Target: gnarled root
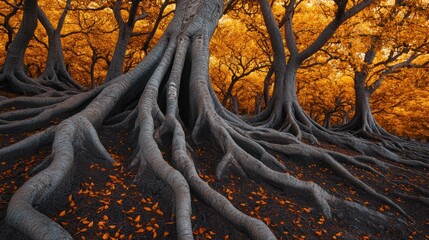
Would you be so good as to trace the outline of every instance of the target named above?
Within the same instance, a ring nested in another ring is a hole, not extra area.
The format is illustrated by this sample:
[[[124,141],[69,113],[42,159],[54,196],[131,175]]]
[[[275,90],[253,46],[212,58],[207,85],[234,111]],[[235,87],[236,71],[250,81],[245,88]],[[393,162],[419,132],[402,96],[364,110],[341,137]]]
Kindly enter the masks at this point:
[[[401,207],[386,196],[377,192],[365,182],[356,177],[346,169],[345,165],[351,165],[369,173],[386,178],[378,169],[389,169],[392,164],[385,164],[367,156],[350,156],[305,144],[291,134],[264,127],[254,127],[223,109],[210,88],[208,72],[209,60],[209,41],[216,23],[206,21],[206,14],[218,19],[222,13],[222,1],[200,1],[187,5],[178,0],[175,17],[158,44],[135,69],[111,81],[102,88],[63,99],[57,95],[46,104],[38,104],[32,112],[17,110],[21,119],[15,122],[9,114],[0,115],[8,122],[0,126],[1,131],[13,131],[21,127],[31,129],[31,124],[43,125],[65,111],[82,110],[57,124],[16,144],[0,150],[0,156],[4,156],[52,142],[52,160],[48,158],[38,170],[44,169],[28,180],[15,194],[8,207],[7,220],[14,227],[35,239],[68,239],[72,237],[61,226],[32,208],[51,196],[54,192],[62,190],[60,186],[73,174],[76,152],[81,152],[93,159],[112,162],[112,159],[100,142],[96,130],[111,116],[109,123],[115,126],[123,126],[134,121],[133,133],[138,137],[132,166],[138,166],[140,175],[146,167],[150,167],[156,176],[169,185],[174,193],[177,236],[181,239],[192,239],[192,212],[191,191],[229,221],[255,239],[275,239],[274,235],[266,224],[240,211],[227,199],[201,179],[189,151],[187,133],[192,131],[192,137],[196,144],[209,140],[220,149],[224,156],[217,166],[216,175],[220,178],[228,165],[241,175],[285,190],[294,189],[311,198],[326,217],[341,217],[359,226],[368,223],[372,228],[386,227],[393,222],[395,230],[401,231],[399,226],[404,222],[390,215],[377,212],[368,207],[342,199],[313,182],[300,180],[292,175],[281,161],[274,156],[273,152],[281,153],[289,159],[301,159],[330,167],[333,172],[370,196],[392,207],[396,212],[409,219],[408,215]],[[323,136],[320,129],[315,129],[305,124],[303,118],[295,125],[308,131],[304,136]],[[355,145],[355,139],[344,135],[341,143],[358,149],[365,145]],[[169,161],[164,157],[159,144],[171,146],[171,157]],[[345,209],[352,211],[351,217],[341,215]],[[361,159],[374,163],[374,168]],[[285,130],[294,126],[284,125]],[[132,107],[124,106],[131,102]]]

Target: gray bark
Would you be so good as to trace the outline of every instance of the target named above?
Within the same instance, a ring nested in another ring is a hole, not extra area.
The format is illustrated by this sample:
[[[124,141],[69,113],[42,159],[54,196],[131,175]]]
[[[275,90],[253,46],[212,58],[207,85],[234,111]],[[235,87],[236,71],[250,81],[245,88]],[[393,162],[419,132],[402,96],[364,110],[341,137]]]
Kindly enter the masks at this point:
[[[124,21],[121,16],[120,9],[123,0],[117,0],[115,4],[114,10],[114,14],[117,22],[119,26],[119,31],[113,56],[112,57],[107,74],[105,78],[105,83],[117,77],[122,74],[123,67],[125,59],[125,56],[128,44],[132,36],[133,31],[136,19],[137,9],[138,11],[138,5],[142,0],[134,0],[132,1],[127,22]]]
[[[40,7],[38,9],[38,17],[46,31],[48,36],[48,55],[45,69],[41,77],[44,81],[41,83],[61,90],[81,90],[83,89],[79,84],[75,82],[69,74],[66,68],[61,41],[61,31],[63,27],[66,16],[70,7],[71,0],[68,0],[64,9],[59,19],[57,24],[57,28],[55,29],[49,19]]]
[[[212,142],[223,156],[216,167],[216,177],[222,177],[229,166],[242,175],[284,190],[294,189],[306,195],[327,218],[340,217],[352,225],[365,230],[382,226],[392,226],[399,232],[405,227],[402,218],[412,220],[401,206],[382,194],[348,171],[345,165],[351,165],[384,177],[380,172],[365,163],[370,162],[387,168],[392,165],[367,156],[350,156],[303,143],[293,135],[270,128],[250,125],[224,108],[211,87],[209,77],[209,43],[223,10],[223,0],[182,0],[177,2],[175,15],[160,41],[136,68],[91,91],[70,96],[55,96],[47,94],[35,99],[34,107],[17,113],[29,117],[0,125],[0,133],[49,124],[51,118],[73,110],[78,112],[59,123],[8,147],[0,149],[0,158],[36,148],[45,143],[52,143],[52,160],[49,165],[27,181],[15,194],[9,204],[6,219],[10,225],[35,239],[71,239],[71,235],[59,225],[33,208],[49,197],[64,190],[59,187],[72,176],[77,160],[74,153],[81,152],[88,154],[88,158],[109,162],[114,161],[98,139],[97,130],[110,118],[118,126],[131,125],[135,128],[129,133],[138,137],[132,166],[138,168],[137,178],[147,168],[151,168],[155,175],[169,185],[174,195],[174,209],[178,239],[193,239],[191,217],[192,209],[191,192],[253,239],[276,239],[274,235],[265,223],[240,211],[224,196],[212,188],[199,176],[190,152],[186,133],[190,131],[193,143],[200,144]],[[343,196],[331,194],[314,182],[301,180],[291,175],[282,162],[278,160],[272,152],[283,154],[288,159],[304,160],[317,164],[323,164],[340,177],[372,197],[388,205],[401,217],[386,215],[354,202],[343,200]],[[296,66],[279,64],[274,66],[277,81],[283,93],[283,78],[295,78]],[[380,147],[348,139],[348,143],[372,150],[383,151]],[[171,147],[171,158],[167,160],[163,157],[158,142]],[[283,100],[274,95],[271,108],[283,107]],[[20,102],[24,105],[29,99],[19,98],[5,101],[4,105]],[[274,41],[281,40],[277,26],[270,34]],[[287,88],[289,92],[288,100],[294,101],[297,95]],[[268,2],[261,0],[264,10],[269,7]],[[342,208],[353,217],[342,216]],[[139,103],[127,105],[133,98]],[[302,123],[304,118],[298,114],[297,119]],[[290,108],[298,109],[296,101]],[[278,59],[279,63],[285,63],[284,59]],[[317,136],[328,133],[320,131]],[[9,119],[12,114],[2,116]],[[284,51],[278,54],[284,57]],[[360,219],[365,219],[364,225]]]
[[[25,52],[37,26],[37,8],[38,4],[37,0],[24,0],[24,13],[22,22],[18,31],[7,52],[5,63],[3,69],[3,74],[11,74],[14,72],[20,72],[24,73],[24,58]]]

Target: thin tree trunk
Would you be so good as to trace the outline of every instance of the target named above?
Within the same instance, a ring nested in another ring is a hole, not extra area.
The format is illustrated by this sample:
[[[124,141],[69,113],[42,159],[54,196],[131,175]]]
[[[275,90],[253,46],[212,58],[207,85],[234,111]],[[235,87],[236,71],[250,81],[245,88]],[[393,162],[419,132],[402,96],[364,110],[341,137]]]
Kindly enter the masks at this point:
[[[120,14],[120,7],[122,3],[122,0],[118,0],[115,5],[114,10],[115,17],[119,25],[119,31],[114,53],[111,60],[107,74],[105,78],[106,83],[122,74],[124,62],[125,62],[125,58],[127,47],[132,35],[135,23],[136,15],[139,4],[141,0],[133,0],[129,13],[129,19],[125,23]]]
[[[25,73],[24,64],[24,60],[25,52],[31,39],[32,39],[34,33],[37,26],[37,12],[38,0],[25,0],[24,5],[24,10],[23,19],[19,29],[7,52],[5,63],[3,69],[3,74],[13,74],[13,72],[18,72]]]
[[[119,34],[112,59],[109,65],[109,68],[107,74],[105,78],[105,82],[108,82],[113,79],[122,74],[123,66],[125,59],[126,50],[130,39],[132,30],[127,27],[129,26],[126,25],[119,28]]]
[[[231,83],[230,83],[226,92],[222,100],[222,105],[225,106],[226,106],[228,100],[230,100],[234,97],[232,95],[232,91],[236,82],[238,81],[238,78],[234,78],[234,76],[231,80]],[[232,104],[231,105],[232,107]]]
[[[40,7],[38,9],[38,17],[46,31],[48,36],[48,54],[45,71],[43,73],[41,77],[44,81],[41,83],[62,90],[82,90],[83,88],[78,84],[74,81],[67,70],[64,57],[61,40],[61,31],[71,3],[71,0],[67,0],[65,7],[58,21],[56,29],[52,24],[48,17]]]
[[[264,79],[263,97],[263,99],[266,107],[267,106],[268,106],[270,99],[270,95],[269,90],[270,92],[270,86],[271,80],[273,73],[274,72],[273,67],[270,67],[268,72]]]

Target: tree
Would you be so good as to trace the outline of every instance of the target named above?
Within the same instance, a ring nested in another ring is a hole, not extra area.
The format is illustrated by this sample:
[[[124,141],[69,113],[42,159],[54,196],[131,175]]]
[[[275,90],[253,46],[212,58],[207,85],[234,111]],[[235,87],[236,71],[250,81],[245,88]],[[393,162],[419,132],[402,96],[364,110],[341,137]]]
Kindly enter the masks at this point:
[[[35,91],[32,87],[32,85],[27,82],[33,82],[25,76],[24,67],[24,57],[25,51],[30,41],[37,26],[37,1],[25,1],[23,5],[24,5],[24,14],[22,22],[16,36],[10,45],[7,54],[5,62],[0,77],[0,82],[4,82],[12,87],[17,89],[17,91],[28,92],[30,93]],[[40,87],[36,93],[40,93],[44,87]],[[5,86],[5,83],[1,84]]]
[[[23,19],[17,34],[8,49],[5,61],[0,77],[0,81],[5,82],[4,85],[20,93],[37,94],[48,92],[53,89],[82,90],[81,86],[72,80],[65,68],[60,39],[60,33],[69,7],[70,1],[67,2],[63,13],[60,18],[56,30],[52,25],[49,20],[38,6],[38,0],[29,0],[24,2],[24,8]],[[40,78],[32,79],[27,76],[24,67],[24,56],[30,41],[33,36],[37,26],[37,20],[39,17],[49,36],[49,46],[47,64],[45,71]]]
[[[22,7],[22,1],[17,2],[16,4],[10,3],[10,2],[5,0],[1,2],[5,4],[4,8],[2,5],[2,13],[0,13],[0,14],[4,19],[2,22],[2,28],[3,26],[2,32],[4,30],[6,32],[7,36],[7,40],[5,44],[5,50],[7,50],[12,41],[15,31],[13,24],[12,22],[11,24],[11,19],[17,14],[20,7]],[[10,10],[7,8],[12,8],[9,12],[6,10]]]
[[[259,43],[252,39],[254,35],[246,30],[246,24],[237,19],[227,16],[221,24],[221,28],[217,30],[214,37],[218,39],[222,39],[222,41],[213,41],[210,46],[211,52],[211,68],[212,82],[215,87],[215,91],[220,99],[222,105],[226,106],[231,105],[233,113],[238,113],[239,109],[234,107],[234,99],[241,103],[245,103],[249,107],[249,101],[253,102],[254,97],[243,96],[248,94],[238,94],[238,90],[242,89],[244,84],[249,83],[246,85],[256,84],[261,75],[261,71],[265,69],[269,66],[269,62],[265,58],[263,52],[259,50]],[[245,93],[254,92],[248,87],[244,89]],[[247,98],[237,98],[237,94]],[[242,42],[248,43],[243,46]]]
[[[429,65],[429,61],[424,57],[428,46],[427,38],[422,38],[406,39],[403,35],[397,36],[396,41],[391,41],[391,31],[397,32],[392,27],[392,22],[396,26],[401,28],[404,32],[411,28],[415,29],[419,18],[416,17],[410,20],[411,14],[418,15],[420,10],[411,4],[406,7],[406,1],[396,1],[394,6],[387,6],[387,10],[383,11],[383,6],[379,11],[382,16],[376,19],[380,31],[368,37],[368,48],[364,54],[363,62],[357,59],[350,60],[354,70],[354,79],[355,99],[356,109],[355,114],[351,120],[338,130],[349,131],[356,135],[383,142],[387,148],[393,151],[404,153],[405,151],[409,158],[420,159],[425,156],[420,156],[419,149],[426,148],[424,145],[412,144],[397,137],[389,133],[380,126],[371,113],[370,100],[373,93],[379,89],[384,79],[397,72],[402,68],[423,68]],[[404,151],[405,145],[409,150]]]
[[[317,143],[323,141],[343,147],[358,151],[371,156],[381,156],[396,162],[402,162],[408,164],[414,164],[427,166],[427,163],[420,163],[421,158],[408,160],[404,159],[384,146],[379,146],[367,141],[357,138],[352,138],[347,134],[327,130],[310,118],[303,110],[298,101],[296,90],[296,75],[299,68],[304,62],[318,51],[332,38],[336,31],[343,23],[363,10],[374,1],[365,1],[353,2],[352,6],[349,6],[348,1],[336,1],[331,11],[334,11],[335,15],[308,45],[308,39],[304,39],[305,43],[304,46],[298,45],[292,22],[293,17],[297,7],[303,2],[290,1],[286,7],[285,16],[285,28],[286,46],[290,55],[286,61],[286,54],[284,50],[282,36],[268,3],[261,3],[262,10],[274,53],[274,60],[273,65],[275,76],[275,84],[273,96],[271,102],[265,110],[258,115],[245,120],[257,126],[270,127],[294,134],[299,139],[306,139],[313,143]],[[304,48],[302,51],[298,48]]]
[[[41,77],[45,84],[52,84],[54,88],[60,88],[64,90],[82,90],[83,88],[78,84],[74,81],[68,72],[65,65],[62,46],[61,41],[61,31],[64,25],[64,22],[70,7],[71,0],[67,0],[63,11],[57,23],[55,29],[51,22],[42,9],[38,6],[38,18],[42,24],[46,31],[48,36],[48,55],[45,69]]]
[[[141,0],[133,0],[130,9],[128,19],[125,23],[121,15],[121,9],[122,1],[118,0],[115,4],[113,11],[114,11],[115,18],[119,26],[119,32],[114,53],[111,61],[109,65],[109,69],[106,76],[105,81],[109,81],[118,76],[121,75],[123,66],[125,59],[125,55],[128,43],[133,33],[134,26],[137,21],[146,17],[148,15],[145,11],[141,14],[137,15],[138,5]]]
[[[71,96],[46,96],[24,97],[0,101],[2,107],[23,105],[30,108],[15,110],[0,114],[4,124],[0,125],[0,132],[30,131],[47,126],[57,116],[67,117],[57,125],[50,126],[13,145],[0,149],[0,157],[7,159],[20,152],[33,150],[45,144],[52,144],[52,152],[41,165],[41,171],[26,182],[14,195],[9,203],[6,219],[12,226],[35,239],[71,239],[70,235],[60,225],[33,208],[61,189],[61,185],[66,183],[72,173],[79,154],[90,159],[113,162],[112,158],[100,142],[97,132],[103,123],[115,127],[135,126],[129,133],[137,136],[132,165],[138,168],[140,175],[147,166],[161,179],[170,186],[174,194],[177,235],[179,239],[192,239],[191,215],[192,211],[191,191],[233,224],[244,230],[253,239],[275,239],[274,235],[265,223],[249,216],[235,208],[228,199],[213,189],[198,175],[193,160],[190,156],[187,135],[191,135],[193,141],[198,144],[209,142],[219,149],[223,156],[216,167],[216,176],[220,178],[231,168],[244,176],[284,189],[295,189],[310,197],[326,218],[339,217],[359,228],[376,229],[381,225],[398,234],[402,234],[404,222],[401,218],[412,219],[395,201],[377,192],[363,181],[350,173],[343,165],[348,164],[372,173],[384,179],[385,175],[365,163],[370,162],[384,170],[391,168],[405,171],[401,167],[367,156],[352,156],[306,144],[291,134],[263,126],[252,126],[225,109],[217,98],[209,81],[209,43],[223,10],[223,0],[181,0],[176,2],[175,15],[158,43],[134,69],[92,90]],[[314,182],[301,180],[291,175],[281,161],[275,158],[272,152],[282,153],[289,159],[301,159],[328,166],[332,171],[369,195],[388,205],[402,216],[383,214],[363,205],[343,199],[333,194]],[[293,78],[296,72],[295,55],[287,67],[290,72],[285,72],[285,61],[283,47],[279,41],[280,33],[270,14],[268,1],[260,0],[273,44],[275,58],[274,65],[277,86],[272,100],[276,105],[282,96],[289,95],[296,104],[296,99],[292,92],[285,92],[281,73]],[[170,147],[170,162],[165,160],[159,147],[161,143]],[[279,115],[274,118],[284,121],[291,121],[288,115]],[[336,21],[343,15],[350,15],[339,10]],[[306,56],[315,50],[307,50],[301,56]]]

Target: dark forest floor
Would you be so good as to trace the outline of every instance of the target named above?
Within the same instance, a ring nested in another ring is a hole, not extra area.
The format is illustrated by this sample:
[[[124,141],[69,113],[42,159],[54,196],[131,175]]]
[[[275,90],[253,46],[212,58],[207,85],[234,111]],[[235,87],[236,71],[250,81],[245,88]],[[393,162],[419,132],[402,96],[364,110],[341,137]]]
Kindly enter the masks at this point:
[[[148,169],[138,183],[133,182],[137,168],[128,168],[131,149],[126,132],[102,129],[100,133],[102,141],[117,162],[112,166],[92,162],[88,159],[79,159],[80,163],[70,187],[66,189],[67,194],[57,196],[45,206],[39,206],[39,210],[59,222],[76,239],[176,239],[174,218],[172,214],[173,198],[169,187],[159,180]],[[216,180],[214,170],[220,156],[217,150],[207,146],[197,146],[193,154],[195,162],[201,177],[230,200],[239,210],[265,221],[279,239],[386,239],[386,235],[395,236],[385,230],[368,232],[353,226],[339,218],[325,219],[307,196],[291,190],[279,190],[269,185],[238,177],[233,172],[228,179]],[[15,159],[0,159],[0,239],[26,239],[22,235],[4,223],[7,205],[12,195],[29,177],[28,173],[49,154],[49,146],[33,154],[27,153]],[[353,187],[346,181],[335,175],[326,167],[304,161],[292,161],[276,156],[285,163],[290,173],[300,179],[313,181],[326,188],[329,192],[348,200],[355,201],[381,212],[397,214],[378,200],[372,199],[365,193]],[[193,226],[195,239],[249,239],[246,235],[232,225],[194,196],[193,201]],[[373,174],[347,165],[348,170],[397,202],[415,219],[415,224],[404,230],[409,239],[429,239],[429,208],[421,203],[413,202],[389,195],[391,185],[383,181]],[[26,134],[0,134],[0,148],[25,137]],[[427,170],[421,170],[426,177],[408,176],[417,185],[427,188],[429,184],[429,174]],[[323,145],[323,147],[337,150],[351,155],[356,153],[339,149],[335,146]],[[404,189],[411,194],[418,195],[413,188]],[[165,155],[168,160],[168,150],[164,150]]]

